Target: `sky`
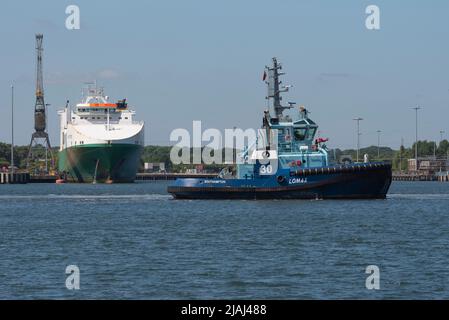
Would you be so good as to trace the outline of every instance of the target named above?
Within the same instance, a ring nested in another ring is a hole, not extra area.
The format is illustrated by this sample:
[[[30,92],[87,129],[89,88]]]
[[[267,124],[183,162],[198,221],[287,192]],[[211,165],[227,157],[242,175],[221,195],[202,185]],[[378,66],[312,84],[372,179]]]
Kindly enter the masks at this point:
[[[368,1],[280,0],[182,0],[79,1],[45,0],[41,1],[3,0],[0,12],[1,55],[0,66],[0,141],[9,142],[11,138],[10,92],[12,83],[15,88],[15,144],[28,145],[33,129],[35,78],[35,33],[44,33],[44,78],[45,100],[48,105],[48,130],[52,145],[59,145],[57,110],[62,109],[68,99],[72,105],[79,103],[84,82],[96,80],[113,100],[127,98],[138,119],[146,121],[145,144],[168,145],[171,131],[177,128],[192,130],[192,120],[201,120],[204,128],[259,128],[266,103],[266,86],[261,80],[264,68],[275,55],[284,65],[284,84],[294,85],[284,100],[296,102],[309,108],[311,118],[320,125],[320,134],[330,139],[328,147],[354,148],[356,144],[356,125],[352,118],[361,117],[361,146],[377,145],[377,130],[381,130],[381,145],[398,148],[403,137],[406,146],[413,144],[415,133],[415,114],[411,107],[418,105],[424,107],[419,112],[419,139],[440,140],[440,130],[445,130],[444,138],[449,138],[449,1],[441,0],[426,1],[372,0]],[[65,26],[67,5],[77,5],[80,10],[80,30],[68,30]],[[380,10],[380,30],[368,30],[365,25],[367,5],[377,5]]]

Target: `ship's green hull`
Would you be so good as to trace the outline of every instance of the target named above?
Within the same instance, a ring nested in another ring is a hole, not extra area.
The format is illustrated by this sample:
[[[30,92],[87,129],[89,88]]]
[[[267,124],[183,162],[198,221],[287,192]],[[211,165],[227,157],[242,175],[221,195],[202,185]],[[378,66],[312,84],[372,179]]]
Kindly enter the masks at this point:
[[[143,148],[139,145],[125,144],[93,144],[91,145],[83,145],[67,148],[61,151],[60,150],[58,167],[61,174],[65,174],[68,181],[72,182],[87,183],[91,182],[126,183],[134,181],[138,169]]]

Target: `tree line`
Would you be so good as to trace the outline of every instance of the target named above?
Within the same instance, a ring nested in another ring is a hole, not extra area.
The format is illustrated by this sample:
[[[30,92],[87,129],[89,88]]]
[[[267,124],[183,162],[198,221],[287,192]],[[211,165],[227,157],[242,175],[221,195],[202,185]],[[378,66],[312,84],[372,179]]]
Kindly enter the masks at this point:
[[[373,161],[380,160],[392,161],[393,170],[407,170],[407,159],[414,158],[415,152],[415,143],[409,148],[401,146],[399,150],[395,150],[389,147],[382,147],[372,146],[360,149],[359,154],[359,160],[363,160],[363,155],[368,154],[369,159]],[[179,172],[189,168],[194,168],[196,165],[176,165],[171,162],[170,157],[171,146],[145,146],[142,154],[141,163],[141,170],[145,162],[154,163],[164,163],[167,169],[174,172]],[[425,157],[434,155],[438,158],[447,158],[449,154],[449,140],[444,140],[439,143],[432,141],[423,140],[425,141],[418,141],[418,157]],[[26,161],[28,153],[28,146],[15,146],[14,151],[15,166],[22,168],[26,168]],[[338,162],[344,156],[349,156],[355,161],[357,151],[353,149],[342,150],[337,148],[329,150],[329,157],[331,161]],[[9,166],[11,157],[11,144],[0,143],[0,168]],[[214,171],[219,170],[223,165],[211,164],[213,165],[204,165],[205,168]],[[37,158],[45,158],[45,148],[37,148]],[[57,163],[57,154],[58,148],[53,148],[53,153],[55,157],[55,163]]]

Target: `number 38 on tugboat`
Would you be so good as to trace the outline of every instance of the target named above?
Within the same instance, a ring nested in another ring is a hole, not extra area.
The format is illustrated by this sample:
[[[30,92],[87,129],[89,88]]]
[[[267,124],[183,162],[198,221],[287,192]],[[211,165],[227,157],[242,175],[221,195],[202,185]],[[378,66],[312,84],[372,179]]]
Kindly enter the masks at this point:
[[[177,199],[381,199],[385,198],[392,180],[391,164],[384,162],[374,162],[331,164],[328,157],[328,150],[325,144],[327,139],[316,137],[318,126],[309,116],[307,108],[300,107],[295,121],[288,115],[284,115],[285,109],[295,108],[294,102],[286,106],[281,104],[282,98],[280,93],[288,91],[289,86],[282,86],[279,77],[285,73],[279,71],[283,68],[274,57],[273,65],[266,68],[264,75],[268,88],[269,109],[264,112],[262,129],[266,132],[266,141],[264,149],[247,147],[240,155],[240,160],[236,166],[235,174],[221,174],[214,179],[194,178],[188,178],[178,179],[168,186],[168,191]]]

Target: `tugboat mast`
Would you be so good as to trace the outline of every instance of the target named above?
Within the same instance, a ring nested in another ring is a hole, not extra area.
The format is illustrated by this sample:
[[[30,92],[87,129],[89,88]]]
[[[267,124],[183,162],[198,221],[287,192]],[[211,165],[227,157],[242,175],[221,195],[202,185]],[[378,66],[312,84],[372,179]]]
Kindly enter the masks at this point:
[[[281,86],[282,82],[278,78],[286,73],[279,71],[282,70],[282,65],[278,63],[276,57],[272,57],[273,65],[274,66],[270,67],[266,66],[266,70],[268,71],[268,81],[266,81],[268,88],[268,94],[266,99],[273,99],[273,107],[275,115],[274,119],[279,119],[276,121],[283,120],[283,110],[293,108],[294,103],[289,103],[289,106],[283,106],[281,103],[282,99],[281,94],[283,92],[287,92],[291,86],[287,85],[288,86]]]

